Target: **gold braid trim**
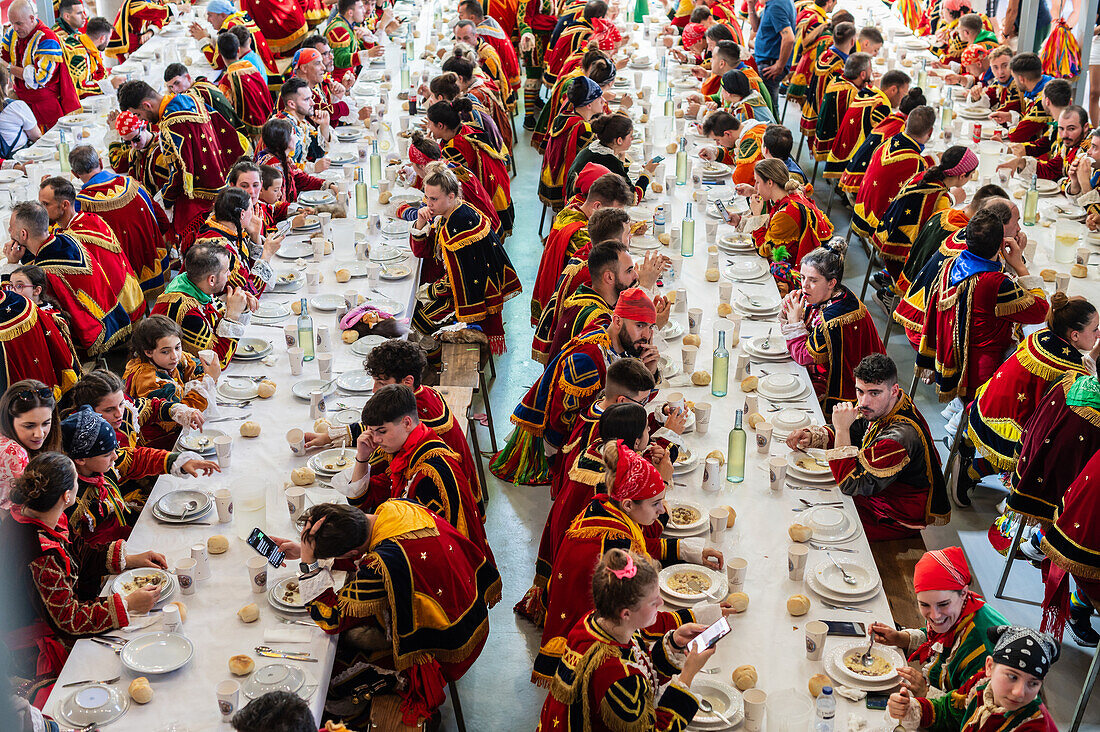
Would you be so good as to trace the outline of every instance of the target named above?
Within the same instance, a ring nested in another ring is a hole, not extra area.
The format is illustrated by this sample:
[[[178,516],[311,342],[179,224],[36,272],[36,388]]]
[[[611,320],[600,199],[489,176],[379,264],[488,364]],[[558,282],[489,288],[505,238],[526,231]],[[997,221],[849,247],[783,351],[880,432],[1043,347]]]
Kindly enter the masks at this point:
[[[561,703],[570,705],[579,700],[582,705],[583,732],[591,732],[592,726],[591,721],[593,717],[589,699],[588,688],[591,675],[606,661],[619,658],[619,652],[603,642],[595,642],[580,656],[572,651],[566,651],[560,662],[572,666],[574,674],[573,684],[565,684],[559,675],[554,677],[550,685],[550,694]]]
[[[1041,543],[1043,553],[1050,558],[1054,564],[1073,575],[1092,580],[1100,580],[1100,568],[1078,562],[1068,558],[1056,548],[1044,537]],[[1070,540],[1063,532],[1062,540],[1072,543],[1085,551],[1091,551]]]
[[[1067,405],[1068,408],[1079,417],[1087,421],[1096,427],[1100,427],[1100,411],[1084,406]],[[1062,378],[1061,385],[1066,396],[1068,399],[1068,392],[1080,374],[1073,372],[1069,372]]]
[[[17,322],[0,330],[0,341],[9,341],[31,330],[36,324],[38,320],[37,313],[37,308],[31,308],[29,301],[23,312],[15,317],[22,318]]]
[[[873,476],[880,478],[886,478],[894,476],[902,470],[911,461],[907,455],[901,464],[883,469],[873,467],[867,460],[863,452],[858,453],[858,460],[864,469]]]
[[[118,196],[108,197],[97,195],[92,196],[82,192],[78,194],[77,198],[80,203],[82,210],[94,213],[118,209],[128,205],[138,194],[138,185],[135,180],[133,185],[127,183],[122,192]]]
[[[1035,303],[1037,299],[1046,300],[1045,292],[1038,290],[1027,290],[1023,296],[1017,298],[1011,302],[1003,304],[997,304],[995,307],[995,316],[1002,317],[1020,312],[1030,307]]]
[[[868,313],[867,309],[861,301],[858,309],[851,312],[824,321],[823,326],[827,329],[841,327],[858,322],[866,317]]]
[[[1063,360],[1055,357],[1051,354],[1044,354],[1049,358],[1058,362],[1061,367],[1056,367],[1042,361],[1032,352],[1029,341],[1025,341],[1016,352],[1017,358],[1021,365],[1031,373],[1048,382],[1054,382],[1060,380],[1067,371],[1073,371],[1086,376],[1087,372],[1083,365]]]
[[[646,693],[645,704],[645,710],[638,720],[632,722],[623,720],[612,713],[607,715],[601,714],[600,721],[614,732],[644,732],[651,729],[648,725],[649,720],[655,719],[655,710],[654,699],[656,690],[650,690],[655,693]],[[606,694],[601,700],[601,708],[608,707],[608,698]]]
[[[605,473],[586,469],[576,466],[568,473],[568,478],[583,484],[593,486],[601,484],[605,477]]]

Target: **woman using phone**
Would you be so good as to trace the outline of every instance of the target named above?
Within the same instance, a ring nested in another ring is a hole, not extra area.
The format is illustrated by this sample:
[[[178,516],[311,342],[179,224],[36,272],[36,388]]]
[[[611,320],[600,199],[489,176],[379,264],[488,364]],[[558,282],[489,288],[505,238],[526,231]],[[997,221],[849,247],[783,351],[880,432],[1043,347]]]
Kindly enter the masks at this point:
[[[556,212],[565,205],[565,180],[579,151],[588,146],[594,137],[590,121],[604,110],[605,104],[602,97],[603,91],[597,83],[586,76],[580,76],[573,80],[567,93],[568,103],[551,123],[539,183],[539,198]]]
[[[1006,619],[969,588],[972,577],[961,547],[949,547],[945,549],[925,553],[915,566],[913,583],[920,611],[928,622],[924,629],[895,630],[893,624],[873,623],[870,630],[876,642],[897,647],[907,655],[909,665],[897,669],[912,696],[926,697],[932,686],[944,694],[959,689],[968,679],[983,669],[993,646],[987,635],[988,628],[1009,624]]]
[[[115,593],[99,597],[103,574],[117,574],[128,568],[151,567],[168,568],[164,555],[153,551],[127,555],[123,540],[95,547],[71,543],[65,511],[77,501],[76,467],[68,457],[56,452],[46,452],[32,459],[10,493],[14,504],[0,523],[0,553],[9,600],[6,604],[13,633],[8,633],[16,677],[34,681],[29,700],[38,708],[45,702],[76,638],[128,626],[130,613],[148,613],[159,598],[159,586],[144,586],[125,596]]]
[[[577,177],[589,162],[602,165],[612,172],[621,175],[635,191],[636,201],[640,201],[648,187],[658,163],[653,161],[646,163],[636,181],[630,179],[626,155],[634,141],[633,122],[629,116],[621,112],[601,115],[591,120],[590,125],[595,138],[589,145],[578,152],[566,177],[566,198],[577,194]]]
[[[690,723],[698,709],[698,701],[691,692],[692,681],[716,650],[712,647],[701,650],[693,647],[692,640],[706,628],[698,623],[687,623],[673,630],[661,626],[661,601],[656,563],[644,554],[617,548],[604,553],[593,573],[590,586],[595,608],[575,624],[565,640],[566,650],[540,715],[540,729],[574,732],[581,730],[671,730],[662,720],[675,719]],[[661,685],[666,684],[664,691],[657,695]]]

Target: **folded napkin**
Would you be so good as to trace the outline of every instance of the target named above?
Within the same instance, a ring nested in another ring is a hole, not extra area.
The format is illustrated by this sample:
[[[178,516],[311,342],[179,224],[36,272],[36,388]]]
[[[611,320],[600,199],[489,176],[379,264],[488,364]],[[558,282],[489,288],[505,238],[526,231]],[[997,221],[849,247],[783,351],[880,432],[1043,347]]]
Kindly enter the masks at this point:
[[[312,633],[309,628],[301,627],[289,627],[283,628],[269,628],[265,629],[263,639],[265,643],[309,643],[312,639]]]

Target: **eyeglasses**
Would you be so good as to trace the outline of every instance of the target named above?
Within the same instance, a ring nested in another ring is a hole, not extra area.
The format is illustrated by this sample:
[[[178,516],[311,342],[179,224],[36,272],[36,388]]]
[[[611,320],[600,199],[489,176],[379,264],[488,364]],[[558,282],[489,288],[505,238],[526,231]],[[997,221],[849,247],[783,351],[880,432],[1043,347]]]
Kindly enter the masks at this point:
[[[644,409],[647,405],[647,401],[635,399],[624,395],[624,398],[631,402],[643,407]]]
[[[48,387],[43,388],[31,389],[30,388],[21,390],[13,395],[14,400],[30,402],[39,401],[52,401],[55,397],[52,389]]]

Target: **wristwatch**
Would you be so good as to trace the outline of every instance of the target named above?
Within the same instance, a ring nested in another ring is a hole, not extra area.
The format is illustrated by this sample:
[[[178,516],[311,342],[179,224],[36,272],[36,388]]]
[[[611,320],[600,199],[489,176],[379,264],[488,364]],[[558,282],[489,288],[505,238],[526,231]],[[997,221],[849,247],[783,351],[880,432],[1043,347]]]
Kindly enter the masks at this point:
[[[300,573],[304,575],[312,573],[318,570],[319,566],[319,561],[315,560],[314,562],[310,563],[300,562],[299,565]]]

